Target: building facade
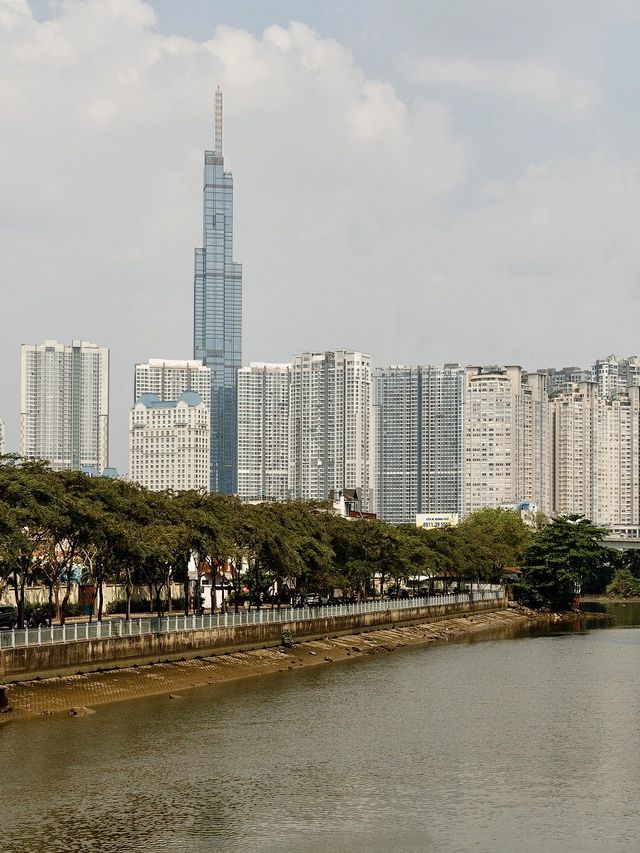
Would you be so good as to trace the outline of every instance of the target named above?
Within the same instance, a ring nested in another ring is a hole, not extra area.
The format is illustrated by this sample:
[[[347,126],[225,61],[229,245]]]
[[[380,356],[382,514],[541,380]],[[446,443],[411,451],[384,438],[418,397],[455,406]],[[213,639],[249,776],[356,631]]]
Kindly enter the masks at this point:
[[[162,400],[155,394],[144,394],[139,397],[130,413],[129,469],[131,480],[153,491],[172,490],[176,491],[193,490],[204,492],[209,490],[210,456],[209,446],[210,424],[209,408],[195,391],[185,391],[176,401]]]
[[[272,501],[284,501],[290,497],[289,480],[289,400],[291,364],[252,363],[238,372],[238,493],[241,499],[249,501],[263,500]]]
[[[549,419],[545,377],[541,374],[526,374],[520,366],[467,367],[466,372],[464,457],[464,515],[483,508],[533,501],[545,514],[551,510],[549,474]]]
[[[640,523],[640,388],[634,384],[611,399],[600,396],[597,382],[583,382],[551,402],[551,413],[553,444],[552,467],[554,503],[554,514],[581,514],[591,519],[594,523],[611,528],[637,527]]]
[[[73,341],[71,346],[48,340],[38,345],[23,345],[21,349],[21,400],[20,453],[24,457],[48,460],[54,470],[81,470],[83,466],[92,466],[101,471],[108,467],[109,411],[109,350],[84,341]]]
[[[134,380],[134,403],[142,394],[156,394],[161,401],[176,400],[186,391],[193,391],[199,395],[206,406],[210,409],[211,401],[211,371],[198,360],[183,360],[149,359],[148,362],[136,364]]]
[[[394,523],[414,523],[417,513],[460,514],[462,506],[464,369],[455,363],[443,366],[393,367],[376,370],[374,379],[375,489],[374,509],[382,519]]]
[[[331,490],[357,489],[363,512],[367,511],[371,502],[371,438],[372,374],[370,356],[357,351],[338,350],[329,352],[306,352],[294,358],[291,369],[289,417],[289,484],[291,499],[326,500]]]
[[[242,266],[233,260],[233,176],[224,168],[222,94],[218,89],[214,101],[214,148],[205,152],[203,204],[203,247],[195,249],[194,302],[194,357],[211,369],[211,490],[231,494],[237,492],[237,380],[242,361]]]
[[[596,360],[592,366],[590,380],[596,383],[599,397],[611,399],[621,392],[625,391],[627,387],[640,385],[640,360],[636,357],[619,358],[613,354],[603,359]]]
[[[0,420],[0,455],[3,455],[5,452],[5,432],[4,423],[1,417]]]
[[[421,403],[422,374],[420,367],[392,366],[387,368],[376,369],[373,382],[373,398],[374,460],[373,464],[374,494],[373,509],[382,520],[395,524],[409,523],[421,509],[420,497],[422,452]]]
[[[546,378],[546,389],[549,397],[570,391],[574,384],[591,380],[591,371],[575,366],[571,367],[564,367],[559,369],[553,368],[547,368],[539,370],[538,373],[543,374]]]

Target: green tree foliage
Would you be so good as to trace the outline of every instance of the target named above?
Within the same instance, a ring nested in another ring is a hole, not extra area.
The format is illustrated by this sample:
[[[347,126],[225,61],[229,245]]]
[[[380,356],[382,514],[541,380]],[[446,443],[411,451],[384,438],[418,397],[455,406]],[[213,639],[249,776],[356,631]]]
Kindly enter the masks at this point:
[[[476,548],[481,552],[478,556],[483,562],[484,568],[495,580],[499,580],[505,567],[516,566],[523,552],[532,541],[532,530],[523,523],[519,513],[499,508],[485,508],[469,515],[460,525],[459,530],[465,540],[473,542]]]
[[[581,516],[571,515],[556,518],[537,532],[523,554],[522,577],[515,585],[514,589],[517,599],[532,607],[547,607],[553,610],[563,611],[572,608],[575,597],[587,583],[596,581],[598,577],[609,570],[609,565],[615,557],[610,550],[601,544],[605,531]]]
[[[640,598],[640,579],[633,574],[628,568],[619,568],[615,573],[611,582],[606,589],[607,596],[614,598]]]
[[[183,587],[184,611],[188,615],[194,602],[188,569],[192,555],[201,567],[209,567],[213,581],[224,571],[236,605],[246,594],[258,606],[267,598],[277,604],[288,603],[294,595],[314,593],[332,594],[337,588],[348,598],[378,595],[392,584],[418,588],[425,578],[446,577],[454,585],[499,581],[503,567],[520,564],[522,552],[527,552],[526,566],[548,566],[533,546],[542,544],[548,551],[555,522],[533,535],[514,512],[491,509],[472,514],[459,527],[425,531],[410,525],[394,527],[372,518],[344,519],[334,515],[327,504],[300,501],[275,504],[245,505],[236,498],[216,494],[152,492],[124,481],[85,477],[75,472],[54,473],[43,464],[6,456],[0,462],[0,589],[12,589],[22,624],[26,589],[33,584],[44,584],[58,618],[64,618],[73,582],[79,580],[95,587],[97,619],[103,618],[103,587],[107,582],[121,584],[129,619],[132,598],[142,586],[159,614],[170,610],[170,584],[177,583]]]

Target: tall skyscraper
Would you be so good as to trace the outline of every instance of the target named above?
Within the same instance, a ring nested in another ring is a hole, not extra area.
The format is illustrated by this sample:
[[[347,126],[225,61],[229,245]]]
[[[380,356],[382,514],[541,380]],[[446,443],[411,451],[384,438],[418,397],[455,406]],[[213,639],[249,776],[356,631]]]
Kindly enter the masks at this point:
[[[247,367],[243,367],[238,373],[238,494],[242,500],[282,501],[289,498],[289,399],[291,364],[252,363]]]
[[[148,362],[136,364],[135,368],[134,389],[134,403],[143,394],[156,394],[161,401],[176,401],[185,391],[194,391],[201,397],[206,406],[210,409],[211,397],[211,371],[198,360],[183,360],[149,359]]]
[[[80,470],[87,465],[101,472],[108,467],[109,373],[109,350],[84,341],[73,341],[71,346],[48,340],[39,345],[23,345],[21,351],[21,456],[48,460],[54,470]]]
[[[371,393],[372,377],[370,356],[359,352],[340,350],[333,352],[307,352],[293,359],[291,371],[289,420],[289,487],[293,499],[327,500],[330,490],[356,489],[363,511],[370,507],[371,431]]]
[[[242,267],[233,260],[233,176],[224,170],[223,143],[223,107],[222,94],[219,88],[214,97],[214,148],[205,152],[203,208],[203,247],[195,249],[194,306],[194,356],[211,369],[211,490],[231,494],[237,492],[237,380],[242,358]]]
[[[421,448],[421,413],[420,409],[421,369],[417,367],[406,367],[401,365],[377,369],[374,374],[373,387],[374,472],[373,509],[380,518],[391,523],[414,523],[420,508],[419,493]]]
[[[455,364],[447,364],[442,367],[425,366],[411,367],[395,366],[377,370],[374,379],[375,487],[374,509],[381,518],[392,523],[415,523],[417,513],[461,513],[462,496],[463,412],[464,369]]]

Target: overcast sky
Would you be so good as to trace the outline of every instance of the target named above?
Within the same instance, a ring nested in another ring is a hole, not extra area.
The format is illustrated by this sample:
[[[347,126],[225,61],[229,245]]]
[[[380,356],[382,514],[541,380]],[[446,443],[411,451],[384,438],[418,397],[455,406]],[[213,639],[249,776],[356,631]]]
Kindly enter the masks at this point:
[[[18,449],[19,344],[80,338],[111,347],[111,462],[127,471],[127,425],[135,362],[152,357],[192,357],[193,248],[201,243],[202,151],[212,145],[212,94],[220,82],[225,96],[225,157],[235,179],[235,257],[244,267],[244,360],[285,361],[303,349],[357,348],[371,353],[375,364],[518,362],[527,367],[585,365],[607,353],[638,354],[640,179],[639,171],[640,5],[636,0],[361,0],[62,0],[0,0],[0,250],[2,282],[0,341],[0,414],[6,422],[8,449]]]

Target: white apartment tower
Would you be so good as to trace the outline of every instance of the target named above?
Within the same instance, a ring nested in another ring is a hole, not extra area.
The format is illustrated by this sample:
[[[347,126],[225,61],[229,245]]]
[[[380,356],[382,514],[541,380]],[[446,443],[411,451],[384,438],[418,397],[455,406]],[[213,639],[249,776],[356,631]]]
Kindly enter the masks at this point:
[[[48,460],[54,470],[79,470],[86,465],[101,471],[108,467],[109,377],[109,350],[84,341],[73,341],[71,346],[48,340],[38,345],[23,345],[21,349],[21,423],[20,452],[23,457]]]
[[[370,356],[356,351],[338,350],[331,352],[306,352],[294,358],[291,368],[289,419],[289,486],[292,499],[327,500],[330,490],[356,489],[364,511],[370,507],[371,427],[371,398],[372,376]]]
[[[207,407],[210,408],[211,398],[211,370],[199,360],[185,360],[149,359],[148,362],[136,364],[134,382],[134,403],[142,394],[156,394],[161,401],[175,401],[186,391],[192,391],[198,394]]]
[[[189,490],[208,491],[210,480],[210,415],[209,408],[195,391],[184,391],[177,400],[161,400],[156,394],[141,394],[130,413],[129,471],[131,480],[153,491],[169,490],[180,491]]]
[[[464,456],[464,514],[484,508],[517,503],[525,500],[535,502],[540,511],[547,513],[550,509],[548,405],[546,390],[546,377],[542,374],[525,374],[519,366],[470,367],[466,369]]]
[[[553,444],[552,466],[554,509],[555,514],[582,514],[601,525],[614,528],[637,527],[640,523],[640,387],[632,386],[612,399],[603,398],[598,393],[598,386],[594,381],[577,384],[570,392],[559,396],[550,403]]]
[[[238,374],[238,493],[242,500],[284,501],[290,497],[289,482],[289,395],[291,368],[290,364],[252,363],[247,367],[242,368]]]
[[[460,513],[462,508],[463,432],[463,405],[465,370],[456,364],[447,364],[443,367],[425,366],[411,367],[395,366],[376,370],[374,380],[375,486],[375,510],[383,520],[393,523],[414,523],[417,513]]]

